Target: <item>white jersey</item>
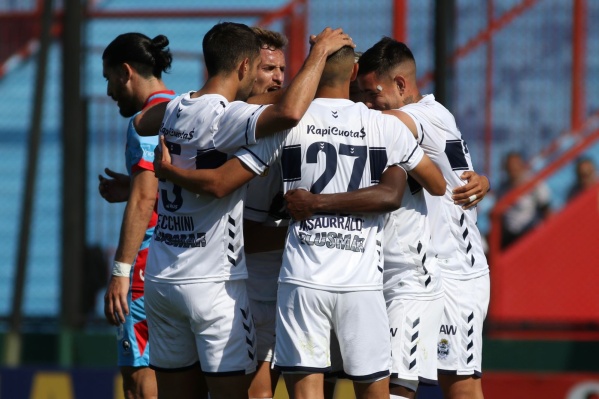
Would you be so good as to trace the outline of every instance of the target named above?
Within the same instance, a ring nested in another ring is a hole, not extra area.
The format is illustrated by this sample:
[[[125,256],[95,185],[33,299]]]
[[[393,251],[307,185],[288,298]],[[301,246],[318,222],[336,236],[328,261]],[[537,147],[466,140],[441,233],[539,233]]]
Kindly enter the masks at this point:
[[[447,183],[446,193],[440,197],[425,195],[429,210],[429,221],[432,233],[432,245],[443,275],[455,279],[471,279],[488,273],[489,270],[477,224],[477,209],[464,210],[459,206],[455,205],[451,197],[453,189],[467,183],[459,178],[463,172],[473,170],[470,154],[452,115],[445,107],[436,101],[433,95],[426,95],[419,102],[404,106],[400,110],[411,116],[416,123],[419,133],[418,141],[438,143],[437,146],[422,146],[425,152],[440,169]]]
[[[175,283],[175,284],[242,279],[247,277],[243,248],[242,219],[244,189],[237,190],[225,198],[219,199],[209,195],[199,195],[188,191],[168,181],[159,181],[158,219],[148,258],[145,278],[151,281]],[[208,94],[194,99],[187,93],[176,98],[169,103],[159,133],[164,136],[174,165],[184,169],[202,169],[215,168],[223,164],[228,158],[227,152],[233,152],[243,145],[255,142],[254,128],[257,119],[264,107],[251,105],[241,102],[229,103],[222,95]]]
[[[283,228],[288,225],[288,215],[285,210],[282,187],[280,168],[274,167],[268,169],[268,173],[256,177],[248,183],[244,211],[244,219],[260,223],[266,226]],[[260,301],[275,301],[278,287],[277,283],[282,261],[283,249],[266,252],[246,254],[246,264],[248,272],[248,278],[246,285],[249,298]]]
[[[395,118],[370,110],[363,104],[357,104],[345,99],[320,99],[314,100],[299,124],[288,133],[284,132],[260,141],[256,145],[240,151],[237,156],[257,173],[261,173],[272,161],[273,157],[280,157],[284,188],[285,193],[291,189],[305,189],[317,194],[337,193],[351,191],[378,183],[381,174],[389,165],[400,165],[407,170],[414,168],[422,159],[423,153],[407,128]],[[290,224],[279,282],[319,289],[341,291],[378,290],[382,288],[382,250],[383,216],[368,214],[317,214],[304,221],[294,221]]]
[[[433,260],[434,254],[431,244],[431,234],[428,219],[428,209],[423,187],[412,177],[408,177],[408,183],[403,194],[401,207],[385,216],[384,265],[384,286],[385,296],[387,301],[399,298],[427,298],[432,299],[441,297],[443,293],[439,267]],[[427,155],[433,149],[440,149],[440,144],[431,137],[419,135],[417,142]]]

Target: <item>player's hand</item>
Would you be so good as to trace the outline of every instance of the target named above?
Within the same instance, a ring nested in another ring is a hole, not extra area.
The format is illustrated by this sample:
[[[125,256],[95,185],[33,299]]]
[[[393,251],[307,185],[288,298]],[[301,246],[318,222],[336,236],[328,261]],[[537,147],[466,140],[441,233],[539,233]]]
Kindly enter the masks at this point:
[[[314,212],[312,208],[313,200],[315,195],[304,189],[294,189],[287,191],[284,197],[287,204],[287,210],[293,219],[298,220],[303,220],[307,219],[312,216]]]
[[[125,316],[129,314],[129,309],[127,301],[127,297],[130,281],[129,277],[123,277],[111,276],[111,278],[104,297],[104,313],[107,320],[110,324],[117,326],[125,322]]]
[[[156,177],[162,179],[166,178],[164,171],[165,164],[171,164],[171,157],[165,142],[164,136],[159,136],[159,142],[154,151],[154,172]]]
[[[453,191],[452,199],[456,205],[461,205],[463,209],[469,209],[477,205],[486,195],[490,188],[490,184],[488,178],[483,175],[479,175],[473,171],[466,171],[459,177],[463,180],[467,181],[466,185],[455,188]]]
[[[130,177],[127,175],[115,172],[105,167],[105,172],[108,177],[104,177],[103,175],[99,175],[99,193],[105,200],[111,203],[127,201],[129,196],[130,181]]]
[[[314,48],[321,48],[328,56],[345,46],[350,46],[355,48],[356,46],[350,36],[343,32],[342,28],[332,29],[327,26],[319,35],[310,35],[310,42]]]

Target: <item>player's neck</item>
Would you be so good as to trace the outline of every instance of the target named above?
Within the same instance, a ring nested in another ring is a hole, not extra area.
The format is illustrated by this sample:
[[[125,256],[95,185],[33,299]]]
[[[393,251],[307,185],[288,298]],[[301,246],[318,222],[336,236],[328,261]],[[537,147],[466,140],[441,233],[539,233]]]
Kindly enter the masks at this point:
[[[144,81],[140,88],[135,90],[137,99],[140,105],[140,107],[143,106],[151,95],[156,92],[168,90],[166,86],[163,81],[159,79],[154,78],[149,80]]]
[[[316,92],[315,98],[320,98],[343,99],[349,99],[349,86],[345,87],[346,86],[340,87],[341,86],[333,87],[325,86],[323,87],[319,87]]]
[[[223,96],[230,102],[235,100],[237,92],[237,87],[232,83],[228,77],[218,75],[209,78],[205,83],[202,88],[191,95],[192,98],[196,98],[206,94],[218,94]]]
[[[415,90],[411,90],[408,92],[404,94],[401,101],[403,106],[419,102],[423,97],[417,89]]]

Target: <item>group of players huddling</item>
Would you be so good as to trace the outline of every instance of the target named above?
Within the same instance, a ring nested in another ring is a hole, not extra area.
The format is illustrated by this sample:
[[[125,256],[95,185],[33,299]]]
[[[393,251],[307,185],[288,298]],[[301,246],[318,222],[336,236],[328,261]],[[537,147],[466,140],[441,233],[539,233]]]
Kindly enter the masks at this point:
[[[126,398],[272,398],[280,372],[292,399],[331,397],[336,377],[352,379],[357,398],[414,398],[419,384],[440,384],[446,399],[483,398],[481,383],[482,326],[489,302],[489,271],[476,222],[476,205],[490,188],[487,179],[474,173],[469,152],[451,113],[430,94],[421,96],[416,83],[416,62],[407,45],[385,37],[358,57],[352,39],[340,29],[326,29],[310,38],[311,48],[305,62],[290,84],[283,88],[285,38],[278,33],[224,21],[211,28],[202,40],[207,79],[201,89],[176,96],[164,86],[161,75],[172,64],[166,36],[151,38],[135,32],[118,36],[103,52],[103,73],[108,82],[107,94],[117,102],[122,116],[131,117],[127,134],[127,176],[106,169],[108,177],[100,176],[100,194],[110,202],[127,201],[111,279],[105,297],[105,314],[110,323],[119,326],[119,359]]]

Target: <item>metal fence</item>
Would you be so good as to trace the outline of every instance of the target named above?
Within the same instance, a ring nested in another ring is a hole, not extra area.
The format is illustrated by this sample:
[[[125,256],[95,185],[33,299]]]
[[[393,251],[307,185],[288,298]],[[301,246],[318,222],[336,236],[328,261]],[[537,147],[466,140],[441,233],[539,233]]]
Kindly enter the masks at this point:
[[[455,116],[470,149],[477,170],[488,174],[495,188],[502,175],[501,161],[506,152],[517,149],[528,159],[542,159],[532,164],[533,169],[542,167],[560,138],[569,135],[575,143],[577,130],[599,107],[599,42],[590,39],[599,37],[599,25],[590,23],[599,17],[599,2],[580,0],[505,0],[501,1],[455,0],[454,50],[446,60],[455,72],[449,88],[448,106]],[[123,152],[125,124],[111,100],[106,97],[101,70],[101,51],[110,40],[124,31],[139,31],[151,36],[167,34],[174,56],[173,71],[164,77],[168,86],[178,92],[200,88],[204,74],[201,55],[201,40],[205,32],[217,21],[234,20],[251,25],[260,24],[284,32],[293,39],[286,56],[296,71],[305,55],[307,34],[320,32],[325,26],[343,27],[357,43],[357,50],[365,50],[384,35],[394,36],[407,42],[415,53],[421,87],[425,93],[434,91],[435,42],[435,0],[315,0],[297,1],[281,0],[229,1],[226,5],[214,0],[200,2],[189,0],[169,1],[147,0],[142,3],[131,0],[97,1],[88,2],[83,32],[82,85],[87,104],[88,132],[87,167],[88,171],[87,202],[87,243],[101,246],[108,259],[116,245],[123,207],[104,203],[97,193],[97,176],[105,167],[124,171]],[[4,178],[0,193],[4,205],[0,210],[0,218],[4,223],[0,238],[0,317],[9,315],[13,291],[27,144],[34,94],[34,82],[41,1],[20,2],[5,0],[0,3],[0,102],[0,172]],[[62,182],[60,176],[64,156],[61,152],[60,23],[62,2],[57,2],[52,34],[54,39],[49,55],[40,158],[28,271],[23,312],[28,317],[57,316],[60,309],[60,222]],[[571,176],[564,174],[550,184],[559,207],[563,202],[561,191],[571,180]],[[492,199],[482,206],[481,228],[486,232],[489,226],[485,216],[493,203]],[[596,148],[589,154],[599,161]],[[94,315],[100,316],[99,303]]]

